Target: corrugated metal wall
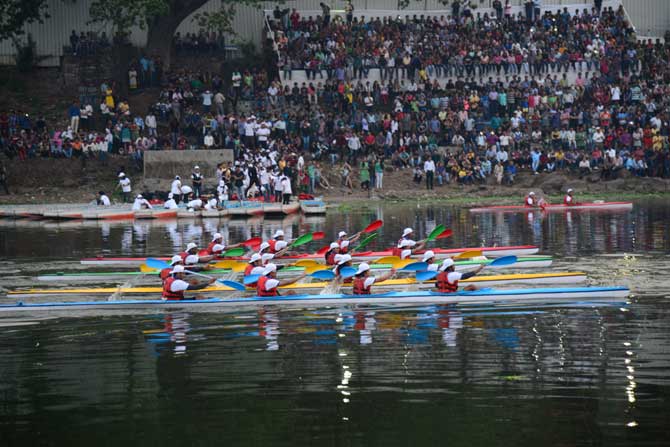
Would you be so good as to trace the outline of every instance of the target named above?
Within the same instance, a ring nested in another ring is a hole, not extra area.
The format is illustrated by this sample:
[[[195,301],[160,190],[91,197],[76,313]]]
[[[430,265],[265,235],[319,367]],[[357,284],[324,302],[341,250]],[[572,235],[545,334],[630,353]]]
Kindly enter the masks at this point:
[[[110,29],[99,25],[88,25],[89,16],[88,12],[91,0],[48,0],[50,17],[44,24],[32,24],[27,27],[27,32],[31,33],[37,44],[38,55],[45,57],[41,65],[58,66],[63,52],[63,46],[69,45],[69,35],[71,30],[84,31],[105,31],[110,35]],[[653,36],[661,36],[670,26],[670,0],[622,0],[639,34]],[[275,8],[276,2],[266,1],[257,8],[244,5],[239,6],[234,26],[237,36],[229,39],[251,40],[259,47],[262,38],[263,20],[263,11]],[[295,8],[308,14],[316,14],[320,11],[319,2],[324,1],[335,10],[342,10],[345,4],[344,0],[292,0],[279,6],[283,8]],[[378,14],[386,15],[386,11],[397,10],[398,0],[355,0],[354,5],[358,14],[366,10],[374,10]],[[448,14],[450,7],[444,5],[438,0],[411,0],[407,10],[412,11],[430,11],[434,13],[444,11]],[[0,46],[0,64],[14,64],[15,49],[11,41],[1,41]],[[183,34],[198,31],[197,25],[191,18],[187,18],[177,30]],[[131,42],[141,46],[146,42],[146,32],[136,28],[131,35]],[[573,5],[578,2],[567,0],[543,0],[543,6]],[[220,6],[220,0],[212,0],[199,11],[214,11]],[[478,3],[482,8],[488,8],[492,0],[483,0]],[[524,0],[512,0],[512,5],[521,5]],[[606,4],[619,4],[619,0],[612,2],[605,1]]]

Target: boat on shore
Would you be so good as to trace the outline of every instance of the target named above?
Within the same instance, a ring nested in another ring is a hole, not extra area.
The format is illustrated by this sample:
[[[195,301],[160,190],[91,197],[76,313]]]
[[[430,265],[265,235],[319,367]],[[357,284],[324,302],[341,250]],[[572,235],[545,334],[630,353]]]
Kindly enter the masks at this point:
[[[306,215],[315,215],[326,214],[327,210],[326,205],[321,199],[316,199],[314,200],[304,200],[300,201],[300,208],[302,212]]]
[[[455,256],[468,251],[481,251],[483,256],[490,257],[515,256],[523,257],[536,254],[539,250],[538,246],[526,245],[522,246],[480,247],[473,248],[432,249],[437,259],[442,259]],[[84,265],[97,265],[138,266],[146,262],[147,257],[96,257],[80,259],[80,263]],[[363,261],[368,262],[375,259],[392,255],[392,249],[380,251],[370,251],[353,253],[352,257],[354,261]],[[280,263],[291,262],[303,259],[309,259],[322,260],[324,256],[316,253],[304,253],[284,256],[273,261]],[[225,259],[240,260],[249,260],[247,256],[241,257],[231,257]],[[158,259],[168,261],[169,257],[155,257]],[[423,252],[416,252],[417,258]]]
[[[538,211],[557,212],[579,210],[614,210],[621,211],[632,210],[633,206],[632,202],[590,202],[572,205],[556,204],[548,204],[542,207],[538,208],[520,205],[502,206],[495,206],[472,208],[469,211],[473,213],[501,212],[529,212]]]
[[[17,312],[32,313],[43,311],[71,311],[84,310],[100,311],[127,310],[149,312],[185,309],[192,310],[214,310],[224,308],[237,308],[263,306],[299,307],[306,306],[317,306],[322,307],[348,305],[407,305],[430,304],[452,304],[459,305],[482,304],[504,305],[514,303],[533,303],[550,304],[577,301],[619,300],[623,304],[631,292],[625,287],[572,287],[564,288],[494,289],[488,288],[468,292],[464,291],[448,294],[426,291],[392,292],[368,295],[327,294],[321,295],[298,295],[275,297],[238,297],[175,301],[151,300],[85,301],[28,303],[21,302],[0,305],[0,312],[5,313]]]

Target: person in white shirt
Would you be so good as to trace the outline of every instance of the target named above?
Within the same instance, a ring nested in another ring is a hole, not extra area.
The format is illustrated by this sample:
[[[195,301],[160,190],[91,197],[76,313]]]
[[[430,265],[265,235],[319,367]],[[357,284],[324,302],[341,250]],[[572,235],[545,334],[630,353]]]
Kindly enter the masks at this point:
[[[104,191],[99,191],[99,197],[96,203],[100,206],[111,206],[111,202],[109,198],[105,193]]]
[[[209,131],[205,136],[204,139],[204,144],[206,149],[210,149],[213,147],[214,143],[214,138]]]
[[[222,204],[226,201],[228,200],[228,192],[229,194],[228,188],[225,182],[225,180],[221,179],[217,187],[217,195],[218,193],[219,200]]]
[[[424,171],[426,175],[426,186],[428,190],[433,190],[433,184],[434,176],[436,168],[435,164],[432,158],[427,158],[424,162]]]
[[[290,204],[291,197],[292,193],[292,188],[290,179],[285,175],[283,175],[281,179],[281,189],[283,196],[283,205],[287,205]]]
[[[134,202],[132,206],[132,211],[137,211],[143,209],[153,209],[152,205],[140,194],[138,195],[137,195]]]
[[[268,145],[268,139],[271,133],[271,130],[267,127],[266,123],[262,123],[259,128],[256,132],[256,136],[260,147],[265,149]]]
[[[181,200],[182,197],[181,197],[183,193],[181,187],[182,189],[182,184],[180,178],[181,177],[177,175],[172,182],[171,187],[170,193],[178,204]]]
[[[199,284],[196,280],[189,282],[184,280],[185,269],[183,265],[175,265],[172,269],[170,277],[164,282],[162,296],[162,300],[168,300],[175,301],[188,299],[184,297],[184,292],[188,290],[200,290],[214,283],[216,279],[212,278],[207,282]]]
[[[187,202],[186,206],[189,211],[197,211],[202,209],[203,207],[203,202],[201,199],[197,198]]]
[[[118,174],[119,182],[116,189],[121,188],[123,196],[124,203],[130,203],[130,195],[132,190],[131,183],[130,179],[126,177],[125,173],[122,172]]]
[[[174,199],[174,195],[172,193],[168,193],[168,200],[164,202],[164,208],[167,209],[178,209],[178,205]]]
[[[272,176],[273,185],[273,188],[275,192],[275,202],[281,202],[282,200],[283,186],[282,179],[282,175],[281,177],[278,173]]]

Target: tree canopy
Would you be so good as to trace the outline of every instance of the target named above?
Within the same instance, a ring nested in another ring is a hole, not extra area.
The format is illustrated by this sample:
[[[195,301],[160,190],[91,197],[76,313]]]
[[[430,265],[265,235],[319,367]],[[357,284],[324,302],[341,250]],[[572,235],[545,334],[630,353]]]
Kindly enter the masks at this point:
[[[48,18],[48,14],[46,0],[0,0],[0,40],[10,39],[15,40],[20,36],[25,34],[25,25],[36,22],[42,23],[45,18]]]

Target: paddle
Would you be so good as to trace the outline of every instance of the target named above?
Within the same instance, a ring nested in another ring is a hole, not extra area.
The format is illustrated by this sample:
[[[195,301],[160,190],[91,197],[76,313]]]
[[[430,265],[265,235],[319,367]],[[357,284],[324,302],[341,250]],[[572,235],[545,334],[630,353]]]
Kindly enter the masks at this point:
[[[262,238],[258,237],[253,237],[255,238],[251,238],[241,243],[242,245],[250,247],[248,246],[251,246],[260,245],[262,242]]]
[[[235,281],[227,280],[221,280],[220,282],[227,286],[239,291],[246,291],[246,289],[245,285]]]
[[[343,279],[347,279],[352,277],[356,275],[357,269],[352,267],[344,267],[340,269],[340,275]]]
[[[496,267],[509,265],[513,264],[517,262],[517,256],[506,256],[499,258],[495,259],[488,264],[482,264],[486,267]],[[416,280],[421,282],[430,280],[435,278],[440,272],[434,271],[418,271],[416,274]]]
[[[446,231],[446,228],[441,224],[437,226],[429,233],[429,234],[425,240],[427,242],[429,242],[435,240],[439,235],[445,231]]]
[[[333,272],[329,270],[319,270],[314,272],[308,274],[308,275],[318,279],[326,281],[334,279],[335,276]],[[243,282],[246,285],[251,284],[257,282],[262,275],[249,275],[244,277]]]
[[[371,263],[378,264],[394,264],[401,261],[401,259],[397,256],[384,256],[372,261],[371,262]]]
[[[221,261],[217,261],[212,264],[215,268],[222,269],[229,269],[233,271],[238,273],[244,271],[248,263],[244,261],[228,260]]]
[[[361,241],[360,241],[358,245],[352,249],[352,253],[354,251],[358,251],[363,248],[367,245],[378,236],[377,232],[369,235]]]
[[[308,233],[299,237],[287,246],[287,248],[291,248],[306,244],[307,243],[311,242],[313,239],[313,233]]]
[[[426,281],[433,279],[437,276],[439,272],[437,271],[420,271],[416,273],[416,280],[421,282]]]
[[[415,272],[424,271],[428,268],[428,264],[424,262],[413,262],[409,264],[408,264],[401,268],[401,270],[406,271],[413,271]]]
[[[381,220],[376,220],[369,224],[366,228],[361,231],[361,233],[370,233],[378,229],[382,226],[383,226],[383,221]]]
[[[473,250],[469,251],[466,251],[459,254],[453,257],[453,259],[469,259],[471,258],[483,256],[483,252],[480,250]]]
[[[324,254],[330,250],[330,248],[329,246],[325,246],[315,252],[316,254],[321,256],[326,255]]]
[[[223,257],[237,257],[242,256],[245,254],[246,250],[241,247],[237,247],[239,248],[235,248],[228,250],[221,255]]]
[[[151,268],[162,270],[162,269],[172,267],[168,263],[157,259],[151,258],[146,259],[146,265]],[[208,279],[212,279],[212,277],[207,275],[202,274],[185,269],[184,272],[194,275],[203,277]]]
[[[453,231],[450,229],[446,229],[435,238],[437,239],[442,239],[450,237],[453,235]]]

